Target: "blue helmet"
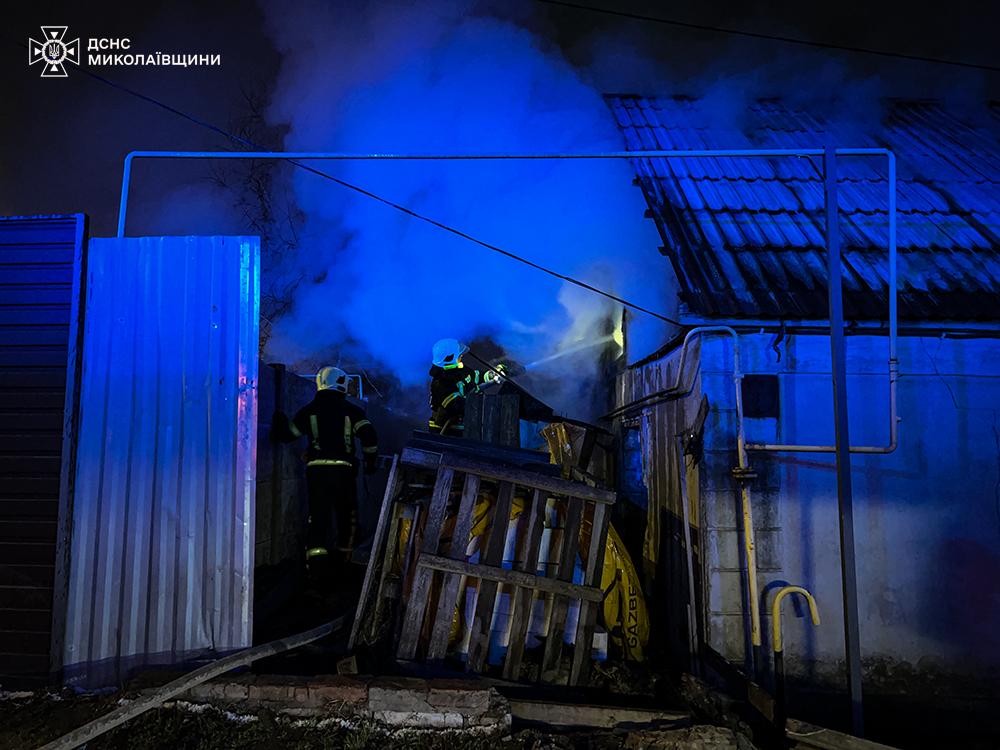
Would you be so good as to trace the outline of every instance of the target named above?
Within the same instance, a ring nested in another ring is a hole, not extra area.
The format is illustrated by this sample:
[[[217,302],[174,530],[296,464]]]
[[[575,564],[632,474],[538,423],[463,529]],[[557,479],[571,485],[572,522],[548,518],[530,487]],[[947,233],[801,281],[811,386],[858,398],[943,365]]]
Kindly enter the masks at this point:
[[[461,356],[468,350],[468,347],[460,343],[457,339],[442,339],[435,343],[432,350],[432,360],[434,365],[446,369],[457,367],[460,363]]]

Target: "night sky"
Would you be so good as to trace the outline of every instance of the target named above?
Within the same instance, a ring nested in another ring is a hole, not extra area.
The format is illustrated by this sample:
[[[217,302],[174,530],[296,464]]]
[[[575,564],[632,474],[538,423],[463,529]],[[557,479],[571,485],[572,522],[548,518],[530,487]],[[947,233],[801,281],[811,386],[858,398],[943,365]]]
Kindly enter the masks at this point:
[[[70,25],[70,36],[130,36],[136,48],[148,51],[207,51],[223,54],[222,68],[102,68],[95,72],[226,128],[245,113],[243,91],[267,97],[282,61],[267,31],[259,5],[247,2],[163,2],[117,5],[101,12],[93,4],[21,3],[17,19],[8,18],[3,31],[3,96],[0,100],[0,165],[0,212],[7,215],[87,211],[95,236],[113,232],[122,159],[130,149],[184,149],[225,147],[223,138],[74,71],[64,80],[40,80],[37,66],[28,68],[23,44],[44,24]],[[570,61],[588,71],[597,87],[646,93],[695,92],[707,80],[746,75],[749,70],[762,70],[752,87],[781,94],[792,66],[797,80],[813,72],[823,82],[834,65],[840,82],[879,80],[886,95],[985,98],[995,95],[1000,74],[806,48],[671,27],[518,0],[510,3],[479,5],[480,12],[515,20],[559,47]],[[915,3],[854,1],[833,3],[769,2],[743,3],[673,2],[669,3],[605,2],[619,9],[700,23],[998,65],[995,36],[1000,14],[997,4],[983,2]],[[160,165],[151,177],[161,188],[203,178],[205,171],[200,165]],[[337,22],[349,28],[370,4],[345,1],[336,13]],[[426,13],[434,14],[439,3],[425,2]],[[371,30],[371,44],[379,44],[377,30]]]
[[[748,105],[759,97],[780,97],[805,112],[878,130],[886,98],[934,98],[968,118],[990,117],[984,105],[998,95],[999,72],[825,49],[679,27],[528,0],[507,3],[453,0],[446,2],[241,3],[155,3],[102,13],[41,3],[3,29],[4,96],[0,100],[0,216],[87,212],[93,237],[115,232],[123,159],[130,150],[241,150],[224,136],[70,67],[67,79],[43,79],[27,64],[26,43],[43,25],[69,25],[69,39],[128,37],[134,53],[221,54],[221,67],[92,67],[86,69],[206,123],[245,134],[271,150],[378,152],[585,152],[620,150],[624,144],[601,95],[611,93],[703,96],[715,118],[738,129]],[[328,362],[382,374],[413,395],[414,410],[422,408],[427,352],[438,337],[492,342],[515,361],[530,362],[598,338],[605,322],[616,315],[606,299],[562,283],[322,178],[283,165],[159,160],[139,163],[133,173],[127,232],[132,235],[254,234],[262,237],[262,358],[308,373]],[[625,162],[324,163],[329,173],[428,216],[666,315],[677,315],[673,277]],[[994,36],[1000,10],[959,2],[931,9],[912,4],[845,2],[830,6],[776,1],[730,10],[724,4],[686,3],[616,3],[619,11],[835,44],[998,65]],[[556,407],[577,408],[596,363],[567,357],[534,375],[536,388]],[[630,351],[651,352],[674,334],[655,317],[639,318],[630,323]]]

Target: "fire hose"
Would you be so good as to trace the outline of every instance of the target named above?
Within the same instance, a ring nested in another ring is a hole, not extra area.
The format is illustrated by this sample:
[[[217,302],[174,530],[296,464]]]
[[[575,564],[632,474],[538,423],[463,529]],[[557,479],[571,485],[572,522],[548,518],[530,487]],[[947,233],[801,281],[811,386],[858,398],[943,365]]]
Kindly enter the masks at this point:
[[[239,667],[307,644],[320,639],[340,629],[348,621],[348,616],[344,615],[308,631],[247,649],[216,660],[164,685],[153,692],[128,703],[38,748],[37,750],[71,750],[87,743],[107,732],[208,680]]]

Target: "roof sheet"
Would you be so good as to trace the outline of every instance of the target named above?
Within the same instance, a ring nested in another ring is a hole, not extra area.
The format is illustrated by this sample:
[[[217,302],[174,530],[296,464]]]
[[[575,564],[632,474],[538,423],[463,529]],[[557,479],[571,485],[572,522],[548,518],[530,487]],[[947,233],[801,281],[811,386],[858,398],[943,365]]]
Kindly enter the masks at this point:
[[[839,147],[889,147],[897,156],[897,239],[901,319],[997,319],[1000,308],[1000,114],[995,107],[973,123],[932,102],[888,102],[881,121],[824,121],[775,99],[757,101],[738,117],[715,111],[705,102],[687,97],[650,98],[617,94],[606,98],[630,150],[658,149],[822,147],[830,136]],[[824,193],[821,160],[798,157],[766,158],[637,159],[632,163],[681,285],[682,300],[694,314],[723,317],[824,318],[827,312]],[[888,179],[885,159],[870,157],[838,158],[838,186],[846,316],[853,319],[887,318]]]

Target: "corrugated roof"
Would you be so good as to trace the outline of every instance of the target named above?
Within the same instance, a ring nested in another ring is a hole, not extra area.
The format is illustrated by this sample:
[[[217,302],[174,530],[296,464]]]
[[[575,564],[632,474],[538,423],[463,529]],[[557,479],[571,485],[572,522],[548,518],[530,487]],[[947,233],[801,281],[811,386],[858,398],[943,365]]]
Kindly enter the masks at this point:
[[[826,122],[776,100],[760,100],[737,114],[716,112],[705,102],[687,97],[650,98],[616,94],[606,98],[630,149],[765,148],[823,148],[830,133],[840,147],[889,147],[897,155],[897,243],[901,318],[914,320],[997,319],[1000,282],[1000,112],[995,108],[973,124],[933,102],[888,102],[881,122]],[[827,310],[822,164],[818,159],[786,158],[637,159],[632,163],[678,278],[683,301],[694,314],[724,317],[825,318]],[[869,157],[843,157],[838,160],[845,308],[848,319],[885,319],[887,315],[888,188],[885,159]]]

